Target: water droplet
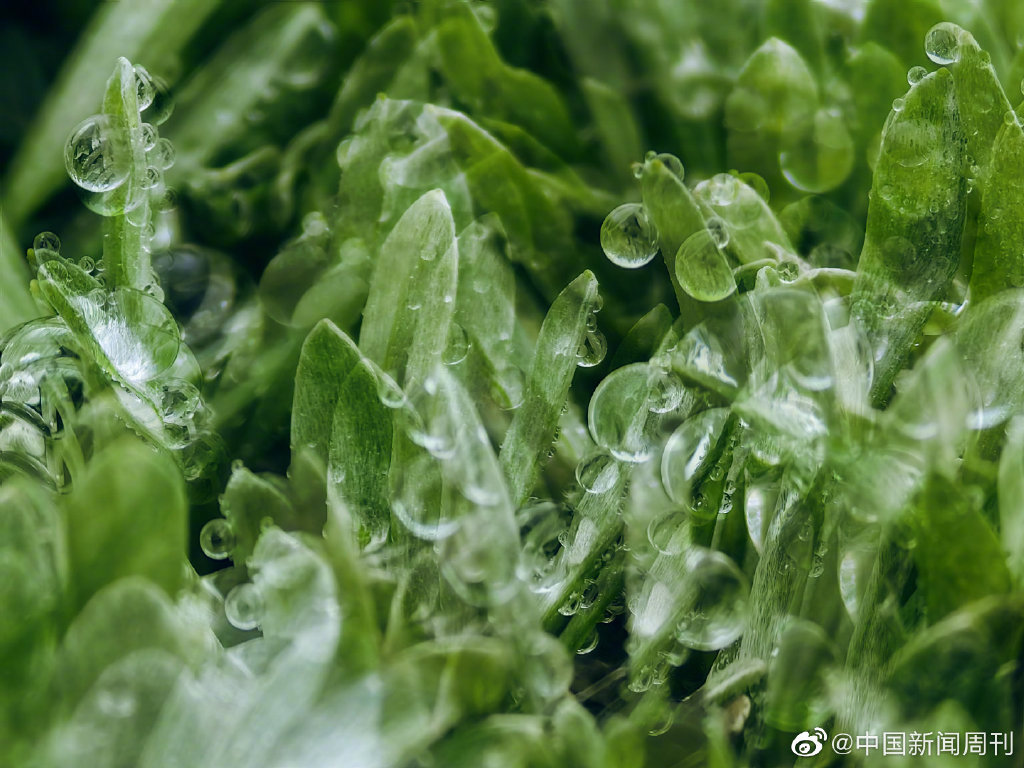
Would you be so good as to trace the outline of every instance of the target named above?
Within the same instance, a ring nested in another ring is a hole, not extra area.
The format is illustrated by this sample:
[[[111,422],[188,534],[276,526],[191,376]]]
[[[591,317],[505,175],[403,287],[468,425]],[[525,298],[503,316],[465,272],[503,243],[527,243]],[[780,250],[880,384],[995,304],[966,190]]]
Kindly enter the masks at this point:
[[[79,261],[79,265],[82,270],[87,273],[91,272],[95,269],[95,265],[93,260],[87,256],[83,256]]]
[[[735,203],[740,193],[740,182],[730,174],[720,172],[707,181],[708,197],[711,204],[716,207],[726,207]]]
[[[822,109],[816,112],[811,120],[806,121],[784,137],[779,158],[780,166],[784,176],[796,188],[806,192],[821,193],[834,189],[846,179],[852,170],[854,159],[854,143],[846,126],[846,121],[839,110]]]
[[[61,242],[58,236],[52,232],[45,231],[40,233],[34,238],[33,249],[35,264],[39,265],[46,261],[59,258],[60,256]]]
[[[235,544],[235,534],[231,525],[225,518],[214,518],[206,523],[201,530],[199,540],[202,551],[210,558],[216,560],[222,560],[228,558]]]
[[[600,383],[592,396],[588,410],[588,425],[594,441],[621,461],[640,463],[650,458],[653,449],[651,435],[658,416],[649,410],[651,369],[647,363],[635,363],[615,370]]]
[[[588,330],[576,354],[577,358],[577,366],[586,368],[594,367],[600,364],[604,359],[607,353],[607,342],[604,336],[600,331],[594,330],[592,331]]]
[[[927,74],[927,70],[921,66],[915,66],[908,69],[907,78],[908,84],[912,86],[917,85]]]
[[[147,123],[143,123],[141,126],[141,134],[143,147],[146,151],[152,149],[155,145],[159,137],[157,129],[151,124]]]
[[[162,170],[167,170],[173,166],[175,159],[175,151],[173,146],[169,140],[165,138],[161,138],[156,143],[153,148],[147,151],[146,158],[148,163]]]
[[[959,44],[960,28],[949,22],[941,22],[930,29],[925,38],[925,51],[928,57],[935,63],[941,65],[949,65],[959,60],[960,55]]]
[[[154,100],[156,89],[152,79],[147,70],[139,64],[134,67],[137,92],[137,105],[140,112],[151,106]]]
[[[647,162],[660,161],[667,169],[681,181],[683,181],[685,176],[684,166],[678,157],[669,153],[648,153]]]
[[[617,266],[633,269],[646,265],[654,258],[658,250],[658,235],[642,204],[628,203],[616,208],[607,216],[602,225],[600,233],[601,245],[608,259]]]
[[[65,145],[65,167],[70,177],[77,185],[90,192],[101,193],[115,189],[127,180],[131,167],[131,153],[126,136],[116,129],[110,118],[104,115],[94,115],[81,122],[72,132]]]
[[[155,190],[163,184],[163,172],[158,168],[154,166],[147,167],[143,178],[142,185],[144,189]]]
[[[1015,111],[1011,109],[1006,111],[1004,115],[1004,124],[1008,126],[1014,125],[1018,123],[1017,116]]]
[[[597,646],[599,642],[599,635],[596,629],[594,629],[576,650],[576,655],[585,655],[593,651]]]
[[[728,226],[724,220],[716,215],[707,220],[706,227],[716,245],[720,248],[724,248],[728,245],[730,238]]]
[[[675,259],[675,272],[677,280],[684,291],[697,300],[707,302],[721,301],[736,291],[736,283],[731,269],[724,253],[708,230],[702,229],[691,235],[680,247]]]
[[[250,583],[244,583],[233,588],[226,596],[224,606],[226,616],[229,622],[239,630],[250,630],[255,629],[261,624],[264,608],[264,603],[262,595],[256,586]]]
[[[742,634],[746,621],[748,587],[744,575],[730,558],[720,552],[695,547],[687,555],[687,576],[684,597],[689,607],[676,626],[676,638],[683,645],[690,648],[706,651],[718,650],[732,643]]]
[[[644,163],[635,162],[631,164],[631,169],[633,176],[637,179],[641,179],[643,175],[644,171]]]
[[[150,103],[146,108],[141,110],[141,116],[144,121],[155,126],[163,124],[173,112],[174,106],[167,84],[162,78],[150,75],[153,96]]]
[[[892,105],[892,110],[896,112],[900,112],[904,109],[905,105],[905,101],[902,97],[898,97],[893,100]]]
[[[620,475],[620,467],[618,463],[608,452],[598,451],[583,458],[578,464],[575,472],[577,481],[583,489],[589,493],[598,494],[606,492],[614,486]]]
[[[402,389],[394,380],[391,376],[385,373],[381,372],[378,381],[378,396],[382,404],[391,409],[401,408],[406,402],[406,396]]]
[[[456,365],[466,359],[470,349],[470,342],[466,331],[458,324],[453,322],[449,328],[446,346],[442,355],[442,359],[443,363],[450,366]]]
[[[681,379],[674,373],[656,369],[652,369],[648,405],[649,410],[653,413],[662,414],[675,410],[681,404],[685,391],[685,386]]]

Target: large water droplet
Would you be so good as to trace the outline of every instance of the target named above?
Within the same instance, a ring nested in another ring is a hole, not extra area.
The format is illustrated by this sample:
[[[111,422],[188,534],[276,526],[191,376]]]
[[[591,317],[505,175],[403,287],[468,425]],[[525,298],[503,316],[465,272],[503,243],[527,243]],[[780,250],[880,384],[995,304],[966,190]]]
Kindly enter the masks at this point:
[[[264,603],[262,595],[257,587],[250,583],[244,583],[233,588],[225,598],[224,608],[226,617],[232,625],[241,630],[249,630],[256,629],[262,621],[264,609]]]
[[[789,133],[783,140],[779,161],[784,176],[793,186],[802,191],[814,193],[823,193],[836,187],[846,179],[853,167],[854,153],[854,144],[841,113],[837,110],[819,110],[810,121]]]
[[[731,295],[736,289],[735,279],[726,257],[713,236],[707,229],[702,229],[691,235],[681,246],[676,256],[675,267],[676,278],[684,291],[697,300],[707,302],[719,301]]]
[[[686,647],[706,651],[721,649],[736,640],[742,633],[745,625],[748,589],[746,578],[733,561],[725,555],[716,551],[695,548],[687,554],[686,600],[689,608],[679,621],[675,632],[677,640]]]
[[[604,451],[598,451],[583,458],[578,464],[575,472],[577,481],[583,489],[592,494],[598,494],[606,492],[614,486],[620,475],[620,465],[610,454]]]
[[[650,412],[650,395],[651,367],[646,363],[635,363],[618,369],[607,376],[598,386],[589,404],[588,421],[591,434],[596,443],[609,451],[621,461],[636,463],[646,461],[652,453],[651,432],[655,415]]]
[[[600,238],[602,247],[608,259],[618,266],[633,269],[646,265],[653,259],[658,250],[658,239],[657,232],[644,207],[636,203],[627,203],[616,208],[607,216],[601,227]]]
[[[203,552],[210,558],[216,560],[222,560],[228,558],[235,543],[235,537],[233,529],[229,522],[223,518],[215,518],[206,523],[200,531],[200,545]]]
[[[686,421],[675,430],[666,443],[662,458],[661,469],[662,481],[667,494],[677,504],[689,503],[693,481],[705,470],[712,450],[718,442],[729,415],[729,410],[725,408],[716,408],[697,414]]]
[[[925,38],[925,52],[931,60],[940,65],[949,65],[959,60],[960,54],[959,46],[960,28],[949,22],[941,22],[930,29]]]
[[[81,122],[72,132],[65,145],[65,167],[72,180],[79,186],[88,191],[97,193],[108,192],[125,182],[131,170],[131,151],[127,137],[115,127],[111,119],[104,115],[94,115]]]

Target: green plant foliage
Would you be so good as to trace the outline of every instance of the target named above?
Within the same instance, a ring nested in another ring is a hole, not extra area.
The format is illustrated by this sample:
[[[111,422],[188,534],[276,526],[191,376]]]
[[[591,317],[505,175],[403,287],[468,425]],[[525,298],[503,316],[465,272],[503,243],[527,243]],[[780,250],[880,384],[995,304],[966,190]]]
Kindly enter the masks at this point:
[[[677,0],[450,0],[277,3],[124,0],[95,9],[17,147],[3,145],[0,281],[0,765],[16,768],[561,767],[895,765],[882,750],[840,755],[834,734],[1014,734],[1021,749],[1024,600],[1024,138],[1015,84],[1024,74],[1024,12],[1007,0]],[[69,41],[11,16],[31,72]],[[987,756],[907,752],[906,765],[1011,765],[1015,759],[989,738]],[[41,2],[69,25],[86,15],[81,3]],[[796,747],[823,729],[819,757]]]

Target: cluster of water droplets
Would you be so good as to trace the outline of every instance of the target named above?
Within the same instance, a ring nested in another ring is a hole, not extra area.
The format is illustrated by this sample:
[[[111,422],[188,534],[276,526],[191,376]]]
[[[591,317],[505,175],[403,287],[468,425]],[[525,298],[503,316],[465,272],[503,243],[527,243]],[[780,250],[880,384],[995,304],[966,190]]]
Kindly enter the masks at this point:
[[[119,121],[109,114],[94,114],[77,125],[67,139],[64,149],[65,169],[72,180],[82,191],[85,204],[100,215],[133,214],[137,226],[153,226],[148,213],[149,206],[158,211],[174,208],[176,195],[164,184],[164,172],[174,165],[175,151],[169,140],[160,137],[157,127],[170,116],[174,105],[162,80],[152,77],[142,66],[134,67],[137,90],[136,99],[141,124],[135,129],[133,120]]]

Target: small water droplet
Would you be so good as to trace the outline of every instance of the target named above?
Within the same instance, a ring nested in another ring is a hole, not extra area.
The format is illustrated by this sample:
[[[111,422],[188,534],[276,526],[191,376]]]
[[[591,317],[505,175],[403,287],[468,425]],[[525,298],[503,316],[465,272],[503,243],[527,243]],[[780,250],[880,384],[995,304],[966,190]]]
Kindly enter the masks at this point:
[[[446,346],[442,355],[442,360],[444,364],[451,366],[456,365],[465,360],[468,355],[471,345],[467,334],[461,325],[453,322],[449,328]]]
[[[33,243],[33,249],[36,255],[36,259],[38,263],[59,256],[61,247],[61,242],[58,236],[54,232],[44,231],[35,236]]]
[[[577,351],[577,366],[587,368],[597,366],[603,361],[607,353],[607,342],[604,336],[600,331],[595,330],[586,332],[583,341]]]
[[[1017,116],[1015,111],[1011,109],[1006,111],[1004,115],[1004,124],[1008,126],[1014,125],[1018,123]]]
[[[900,112],[904,109],[905,101],[902,97],[898,97],[893,100],[892,105],[893,111]]]
[[[917,85],[927,74],[927,70],[921,66],[915,66],[908,69],[907,78],[908,84],[912,86]]]
[[[175,151],[173,146],[169,140],[165,138],[161,138],[156,143],[153,148],[147,151],[146,156],[148,163],[162,170],[167,170],[173,166],[175,159]]]
[[[727,224],[721,217],[713,216],[707,220],[706,227],[712,238],[719,248],[724,248],[728,245],[730,238]]]
[[[134,67],[137,92],[137,107],[140,112],[151,106],[154,100],[156,89],[152,79],[147,70],[139,64]]]
[[[658,370],[653,370],[650,385],[650,393],[648,403],[648,408],[652,413],[663,414],[675,410],[681,403],[685,390],[685,386],[681,379],[675,373]]]
[[[938,65],[948,65],[957,62],[960,56],[959,41],[960,28],[949,22],[941,22],[930,29],[925,38],[925,50],[928,57]]]
[[[620,475],[620,467],[618,463],[608,452],[598,451],[585,457],[578,463],[575,473],[577,481],[583,489],[589,493],[598,494],[606,492],[614,486]]]
[[[79,261],[79,266],[83,271],[88,273],[92,272],[95,268],[95,264],[93,260],[87,256],[83,256]]]
[[[144,189],[153,190],[157,189],[163,182],[163,172],[158,168],[154,166],[149,166],[146,169],[142,184]]]
[[[620,267],[634,269],[648,264],[658,252],[658,240],[657,231],[642,204],[628,203],[618,207],[608,214],[601,227],[600,239],[603,250],[610,261]]]
[[[226,596],[224,606],[226,616],[229,622],[239,630],[249,630],[256,629],[261,622],[264,609],[263,597],[257,587],[249,582],[235,587]]]
[[[143,147],[146,151],[152,149],[155,145],[159,137],[157,129],[151,123],[143,123],[141,126],[141,132]]]
[[[81,122],[72,132],[65,145],[65,167],[70,177],[77,185],[90,192],[101,193],[115,189],[127,180],[131,166],[131,154],[127,139],[114,125],[110,118],[104,115],[94,115]]]
[[[210,558],[216,560],[222,560],[228,558],[235,544],[235,534],[231,525],[225,518],[214,518],[206,523],[200,531],[200,545],[203,552]]]

